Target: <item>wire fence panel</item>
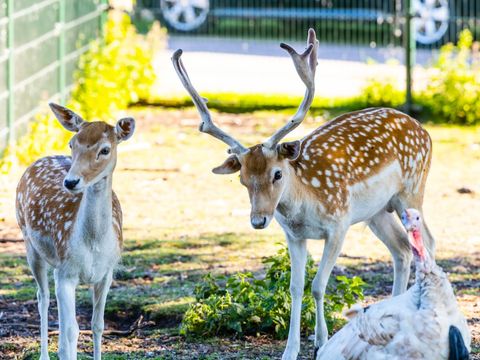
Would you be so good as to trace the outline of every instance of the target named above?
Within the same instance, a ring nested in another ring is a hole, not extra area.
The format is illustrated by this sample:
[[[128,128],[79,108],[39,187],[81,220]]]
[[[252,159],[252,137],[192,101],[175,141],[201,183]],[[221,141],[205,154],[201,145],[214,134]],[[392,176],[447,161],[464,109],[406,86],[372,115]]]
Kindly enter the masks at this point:
[[[73,82],[73,74],[79,58],[87,49],[90,41],[99,37],[101,33],[103,14],[107,9],[107,0],[0,0],[0,152],[7,143],[15,141],[15,133],[22,129],[38,111],[40,104],[53,99],[63,102]]]

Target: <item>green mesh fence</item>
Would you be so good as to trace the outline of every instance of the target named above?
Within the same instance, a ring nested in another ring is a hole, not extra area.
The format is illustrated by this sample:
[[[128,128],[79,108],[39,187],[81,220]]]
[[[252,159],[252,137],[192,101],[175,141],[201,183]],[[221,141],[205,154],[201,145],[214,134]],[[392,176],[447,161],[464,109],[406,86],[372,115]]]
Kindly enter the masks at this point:
[[[14,141],[15,135],[32,117],[38,110],[40,104],[54,99],[63,102],[72,85],[74,69],[79,57],[87,48],[87,44],[100,35],[104,13],[108,7],[106,0],[0,0],[0,151],[10,141]]]

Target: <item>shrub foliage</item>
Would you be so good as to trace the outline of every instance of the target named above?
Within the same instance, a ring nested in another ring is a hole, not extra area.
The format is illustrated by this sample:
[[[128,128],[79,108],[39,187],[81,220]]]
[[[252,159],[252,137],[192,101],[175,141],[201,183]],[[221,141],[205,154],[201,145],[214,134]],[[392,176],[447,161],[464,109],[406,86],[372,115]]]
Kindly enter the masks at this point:
[[[480,123],[480,47],[478,43],[474,43],[472,33],[467,29],[460,33],[459,40],[457,45],[450,43],[442,46],[438,59],[434,65],[426,88],[415,94],[415,101],[422,106],[432,122],[471,125]],[[364,88],[359,99],[364,106],[382,106],[397,107],[404,103],[404,91],[400,91],[390,79],[371,79]]]
[[[470,125],[480,122],[480,56],[478,43],[474,43],[472,33],[468,30],[463,30],[460,34],[458,43],[456,46],[450,43],[441,48],[440,55],[434,67],[435,72],[431,77],[428,85],[421,97],[425,104],[431,111],[435,115],[442,120],[451,123]]]
[[[398,89],[393,79],[385,79],[379,80],[374,78],[368,80],[360,95],[359,101],[363,107],[400,107],[405,101],[405,92]]]
[[[206,275],[195,289],[195,301],[186,312],[182,324],[181,332],[186,335],[201,336],[212,336],[220,334],[252,335],[263,334],[272,334],[276,337],[282,339],[286,338],[288,334],[291,300],[289,289],[290,279],[290,261],[288,252],[286,248],[282,248],[277,254],[264,260],[266,267],[266,273],[264,279],[258,279],[250,272],[237,273],[229,277]],[[358,276],[351,279],[344,276],[338,276],[329,282],[325,299],[325,314],[330,332],[341,325],[344,321],[337,315],[346,306],[351,306],[358,300],[363,298],[363,289],[364,283]],[[313,331],[315,323],[315,304],[311,291],[311,284],[317,270],[311,257],[309,256],[306,269],[305,293],[302,306],[301,329],[306,333]]]

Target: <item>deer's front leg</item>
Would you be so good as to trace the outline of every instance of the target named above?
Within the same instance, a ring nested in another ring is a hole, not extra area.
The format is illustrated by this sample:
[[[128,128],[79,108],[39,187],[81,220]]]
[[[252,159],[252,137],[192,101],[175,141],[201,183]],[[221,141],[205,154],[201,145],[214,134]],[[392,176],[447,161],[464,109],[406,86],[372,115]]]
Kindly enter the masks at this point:
[[[94,348],[94,360],[101,360],[101,348],[102,336],[104,329],[104,314],[106,299],[108,292],[112,282],[112,272],[110,271],[100,282],[94,285],[93,294],[93,309],[91,325],[93,334]]]
[[[343,229],[337,229],[327,236],[320,264],[316,275],[312,283],[312,293],[315,299],[316,305],[315,347],[317,349],[322,346],[328,339],[328,331],[324,315],[324,297],[329,277],[339,255],[342,247],[346,231]]]
[[[40,331],[41,335],[41,353],[40,360],[49,360],[48,345],[48,312],[50,297],[48,279],[47,271],[48,267],[46,262],[42,259],[27,240],[27,259],[33,274],[38,286],[37,296],[38,302],[38,306],[41,323]]]
[[[79,332],[78,324],[76,320],[75,297],[75,291],[78,281],[78,279],[66,276],[56,269],[54,272],[59,320],[59,347],[58,354],[60,360],[77,360],[77,344]]]
[[[291,269],[290,290],[292,301],[289,332],[287,346],[282,356],[282,360],[292,360],[296,359],[300,348],[300,328],[302,304],[302,300],[304,288],[306,259],[307,257],[306,240],[295,240],[287,237],[291,263]]]

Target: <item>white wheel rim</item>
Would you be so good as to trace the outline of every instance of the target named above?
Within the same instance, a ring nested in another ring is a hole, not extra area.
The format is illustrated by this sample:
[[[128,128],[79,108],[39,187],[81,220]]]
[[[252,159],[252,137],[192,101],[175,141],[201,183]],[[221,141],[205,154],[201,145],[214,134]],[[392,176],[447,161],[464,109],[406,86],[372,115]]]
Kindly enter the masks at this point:
[[[439,41],[445,34],[448,28],[450,15],[448,1],[446,0],[415,0],[414,2],[415,16],[414,25],[415,27],[416,39],[419,43],[427,45]]]
[[[209,0],[161,0],[161,8],[164,19],[175,29],[183,31],[191,31],[201,26],[206,19],[209,9]]]

